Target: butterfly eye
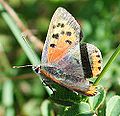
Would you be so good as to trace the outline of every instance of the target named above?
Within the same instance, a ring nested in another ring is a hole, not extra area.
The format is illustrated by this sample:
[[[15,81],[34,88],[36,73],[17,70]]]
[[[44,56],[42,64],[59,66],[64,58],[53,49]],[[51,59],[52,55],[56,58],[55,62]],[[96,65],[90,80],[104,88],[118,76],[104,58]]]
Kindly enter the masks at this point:
[[[57,46],[54,44],[50,44],[50,47],[55,48]]]
[[[40,72],[40,68],[42,67],[32,67],[35,72],[39,74]]]

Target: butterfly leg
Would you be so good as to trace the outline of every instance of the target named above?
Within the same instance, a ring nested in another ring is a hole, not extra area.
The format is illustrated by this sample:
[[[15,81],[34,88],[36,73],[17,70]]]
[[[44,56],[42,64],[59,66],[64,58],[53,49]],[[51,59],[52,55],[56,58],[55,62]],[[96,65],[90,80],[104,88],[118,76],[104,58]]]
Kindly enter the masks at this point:
[[[54,94],[56,92],[54,88],[52,86],[53,83],[51,81],[47,79],[43,79],[42,83],[44,86],[48,86],[52,91]]]

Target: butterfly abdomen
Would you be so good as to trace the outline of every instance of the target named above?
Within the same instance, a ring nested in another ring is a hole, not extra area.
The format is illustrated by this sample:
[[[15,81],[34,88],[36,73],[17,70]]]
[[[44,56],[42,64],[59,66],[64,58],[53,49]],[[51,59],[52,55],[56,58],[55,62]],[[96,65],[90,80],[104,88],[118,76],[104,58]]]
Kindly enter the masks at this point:
[[[80,43],[80,47],[81,59],[82,65],[85,78],[94,77],[100,74],[100,73],[102,69],[101,66],[102,68],[102,57],[100,52],[98,48],[91,44],[85,43],[81,44]]]

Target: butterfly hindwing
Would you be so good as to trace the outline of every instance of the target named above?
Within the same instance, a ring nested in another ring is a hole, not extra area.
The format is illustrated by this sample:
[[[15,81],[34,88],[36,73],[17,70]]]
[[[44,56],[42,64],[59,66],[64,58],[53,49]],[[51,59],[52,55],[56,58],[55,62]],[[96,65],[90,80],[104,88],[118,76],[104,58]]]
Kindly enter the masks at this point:
[[[87,78],[98,76],[101,72],[102,68],[102,57],[101,53],[99,49],[93,45],[88,43],[82,43],[81,45],[80,43],[81,58],[82,65],[84,74],[84,77]]]

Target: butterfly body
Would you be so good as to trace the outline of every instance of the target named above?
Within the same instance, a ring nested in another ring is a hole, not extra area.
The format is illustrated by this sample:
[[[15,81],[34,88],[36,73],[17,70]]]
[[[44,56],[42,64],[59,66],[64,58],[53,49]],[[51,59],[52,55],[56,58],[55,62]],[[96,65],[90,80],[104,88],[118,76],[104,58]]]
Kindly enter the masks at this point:
[[[46,83],[48,79],[49,80],[73,91],[80,93],[83,93],[84,95],[91,96],[95,95],[97,91],[95,85],[94,87],[88,79],[89,78],[100,74],[101,70],[101,63],[102,59],[100,51],[94,45],[86,43],[81,44],[80,42],[82,38],[82,31],[80,26],[77,22],[72,15],[63,8],[59,7],[55,12],[51,20],[51,21],[48,32],[43,51],[42,55],[42,59],[41,61],[43,65],[35,67],[33,67],[33,69],[36,73],[41,74]]]

